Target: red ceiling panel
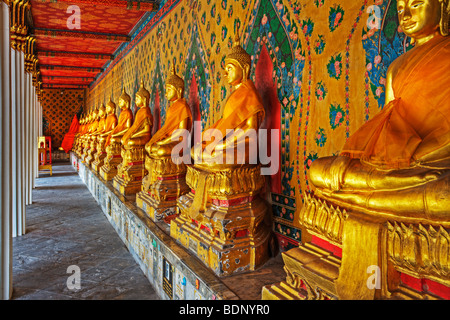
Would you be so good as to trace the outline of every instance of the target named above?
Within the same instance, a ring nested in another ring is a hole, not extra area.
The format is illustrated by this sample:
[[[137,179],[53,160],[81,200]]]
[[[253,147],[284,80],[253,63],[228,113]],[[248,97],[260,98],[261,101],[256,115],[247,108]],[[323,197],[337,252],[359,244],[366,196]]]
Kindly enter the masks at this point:
[[[57,39],[45,36],[41,36],[37,35],[36,38],[37,51],[62,51],[79,52],[102,53],[106,53],[113,54],[117,48],[121,45],[122,42],[114,41],[107,41],[95,39],[78,39],[74,38],[58,37]]]
[[[78,3],[75,0],[73,4],[80,8],[80,31],[97,32],[119,34],[128,34],[144,14],[146,12],[128,10],[124,8],[90,5]],[[70,17],[75,13],[71,10],[67,13],[68,8],[72,3],[60,2],[54,3],[31,0],[31,10],[35,26],[40,28],[61,29],[68,30],[67,22]],[[70,25],[71,20],[68,21]]]
[[[80,58],[72,57],[74,58],[58,57],[51,57],[43,55],[38,54],[39,64],[54,65],[72,66],[95,67],[103,67],[108,60],[104,59],[102,60],[98,59]]]
[[[100,5],[102,1],[90,0],[75,0],[71,2],[64,0],[57,1],[51,0],[31,0],[31,10],[34,32],[36,39],[36,48],[39,61],[39,65],[71,66],[95,68],[102,68],[110,59],[106,56],[101,57],[88,55],[92,54],[104,54],[112,56],[124,41],[129,41],[130,33],[147,11],[135,10],[139,4],[122,0],[103,1],[106,5]],[[51,70],[41,67],[41,72],[43,85],[54,87],[60,85],[65,88],[77,87],[82,83],[91,83],[96,75],[100,73],[100,69],[93,70],[77,69],[63,69]],[[73,5],[79,7],[79,16],[80,28],[73,29],[70,23],[76,12],[67,8]],[[68,56],[61,56],[61,52],[68,53]],[[126,9],[132,4],[133,10]],[[87,77],[90,79],[80,79],[80,77]],[[47,76],[58,76],[53,78]]]
[[[54,70],[46,69],[41,67],[40,71],[42,76],[57,76],[62,77],[60,76],[73,77],[88,77],[93,78],[99,73],[97,72],[94,73],[80,70],[80,71],[57,70]]]

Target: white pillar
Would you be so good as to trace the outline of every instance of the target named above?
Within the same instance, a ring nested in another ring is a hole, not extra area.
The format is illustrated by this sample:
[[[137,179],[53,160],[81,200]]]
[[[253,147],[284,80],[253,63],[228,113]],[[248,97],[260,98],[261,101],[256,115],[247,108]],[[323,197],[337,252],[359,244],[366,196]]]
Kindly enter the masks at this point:
[[[27,163],[28,185],[28,204],[32,204],[32,199],[33,177],[33,114],[32,91],[32,78],[31,74],[27,72],[28,92],[27,104],[28,104],[27,108],[28,112],[27,111],[28,127],[28,138]]]
[[[14,125],[14,130],[12,130],[12,137],[13,157],[12,170],[13,174],[12,185],[13,194],[12,205],[13,205],[12,212],[12,237],[17,237],[18,221],[20,214],[21,207],[20,200],[20,187],[19,189],[20,179],[19,160],[20,158],[18,152],[18,143],[19,125],[18,120],[20,116],[18,108],[17,95],[17,86],[16,82],[18,77],[17,78],[16,65],[16,51],[13,49],[11,49],[11,92],[12,118],[12,122]]]
[[[22,148],[23,142],[23,112],[22,104],[23,98],[21,94],[22,90],[21,85],[22,78],[21,71],[21,66],[20,51],[15,50],[11,50],[11,69],[12,79],[11,81],[13,89],[12,93],[15,104],[13,103],[16,115],[14,132],[16,140],[14,145],[15,161],[16,168],[15,173],[15,178],[16,184],[14,189],[16,196],[16,209],[13,213],[13,237],[20,236],[25,233],[24,219],[25,211],[25,201],[23,193],[23,171],[22,173],[23,161]]]
[[[11,127],[12,123],[11,108],[11,81],[10,58],[11,54],[10,43],[9,9],[5,2],[1,1],[0,4],[0,102],[1,106],[0,115],[0,194],[0,299],[5,300],[10,299],[12,294],[12,195],[11,188],[12,180],[12,162]]]
[[[36,136],[36,106],[35,99],[34,88],[32,85],[32,74],[30,74],[31,82],[30,90],[31,96],[31,110],[32,108],[31,117],[32,115],[31,122],[31,127],[32,131],[31,140],[31,170],[32,174],[31,179],[32,179],[31,188],[33,189],[35,188],[36,166],[36,142],[35,144]]]
[[[38,106],[37,96],[36,94],[35,87],[33,87],[33,94],[34,100],[33,98],[34,104],[34,136],[33,140],[34,150],[34,158],[33,162],[34,168],[34,179],[33,188],[35,188],[35,179],[38,178],[38,134],[39,136],[38,129],[38,115],[39,117]]]
[[[19,163],[20,161],[21,179],[21,197],[22,213],[20,221],[22,228],[22,234],[26,233],[25,232],[26,210],[25,204],[26,206],[26,148],[25,142],[26,138],[26,118],[27,116],[25,110],[25,81],[24,58],[24,53],[20,51],[15,51],[18,55],[17,65],[19,77],[17,91],[18,89],[20,100],[20,106],[19,104],[20,112],[20,122],[21,124],[19,137],[20,141],[20,149],[21,147]]]
[[[27,205],[31,204],[30,197],[31,197],[30,192],[31,179],[30,178],[30,146],[29,148],[30,140],[30,121],[31,117],[30,112],[30,105],[29,76],[28,72],[24,72],[24,86],[25,122],[25,134],[23,140],[25,147],[24,157],[25,173],[25,204]]]

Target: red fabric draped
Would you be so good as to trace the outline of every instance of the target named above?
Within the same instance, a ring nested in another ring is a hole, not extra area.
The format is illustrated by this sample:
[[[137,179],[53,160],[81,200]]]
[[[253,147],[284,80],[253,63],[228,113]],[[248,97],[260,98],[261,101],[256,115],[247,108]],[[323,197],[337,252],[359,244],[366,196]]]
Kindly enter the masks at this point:
[[[72,148],[75,136],[78,132],[80,126],[76,115],[75,115],[70,126],[69,130],[64,137],[61,146],[66,153],[68,153]]]

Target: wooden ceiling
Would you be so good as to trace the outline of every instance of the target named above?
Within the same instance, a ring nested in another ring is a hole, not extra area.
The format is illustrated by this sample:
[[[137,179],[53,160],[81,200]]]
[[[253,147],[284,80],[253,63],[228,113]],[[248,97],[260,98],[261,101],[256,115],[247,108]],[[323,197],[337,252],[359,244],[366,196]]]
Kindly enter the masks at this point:
[[[30,33],[36,38],[35,45],[42,82],[42,88],[87,88],[103,70],[109,61],[113,60],[115,52],[125,43],[129,41],[135,29],[145,20],[149,13],[157,11],[159,6],[157,0],[141,0],[137,1],[117,0],[31,0],[31,28]]]

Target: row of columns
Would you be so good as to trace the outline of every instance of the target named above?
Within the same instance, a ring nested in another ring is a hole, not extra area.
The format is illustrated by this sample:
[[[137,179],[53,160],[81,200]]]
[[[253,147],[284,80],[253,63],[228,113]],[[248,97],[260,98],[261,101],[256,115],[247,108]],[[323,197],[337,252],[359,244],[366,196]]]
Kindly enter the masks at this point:
[[[32,203],[32,190],[35,185],[35,180],[38,176],[39,165],[38,160],[38,136],[42,135],[42,109],[33,82],[32,74],[25,70],[25,54],[20,50],[20,46],[15,49],[11,48],[10,21],[10,15],[8,3],[0,1],[0,117],[0,269],[0,299],[4,300],[12,298],[12,238],[25,234],[26,206]]]

